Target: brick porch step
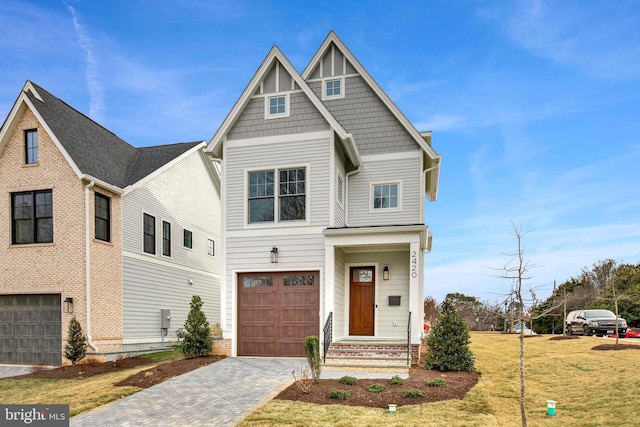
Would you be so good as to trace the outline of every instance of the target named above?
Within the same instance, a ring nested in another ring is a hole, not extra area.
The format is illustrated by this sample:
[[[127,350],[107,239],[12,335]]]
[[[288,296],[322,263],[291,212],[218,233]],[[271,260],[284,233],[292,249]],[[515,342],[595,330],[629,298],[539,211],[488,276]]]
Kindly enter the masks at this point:
[[[331,370],[340,370],[394,372],[408,372],[410,366],[407,362],[407,345],[401,341],[395,340],[379,340],[368,339],[364,340],[343,340],[331,344],[328,350],[325,361],[321,367]]]

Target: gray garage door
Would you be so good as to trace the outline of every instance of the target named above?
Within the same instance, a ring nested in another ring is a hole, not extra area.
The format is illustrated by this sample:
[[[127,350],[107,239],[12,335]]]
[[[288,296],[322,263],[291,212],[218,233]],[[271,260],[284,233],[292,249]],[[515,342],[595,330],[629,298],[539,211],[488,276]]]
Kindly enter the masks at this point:
[[[52,295],[0,295],[0,363],[32,365],[40,364],[45,365],[60,365],[62,348],[61,335],[61,302],[59,293]]]

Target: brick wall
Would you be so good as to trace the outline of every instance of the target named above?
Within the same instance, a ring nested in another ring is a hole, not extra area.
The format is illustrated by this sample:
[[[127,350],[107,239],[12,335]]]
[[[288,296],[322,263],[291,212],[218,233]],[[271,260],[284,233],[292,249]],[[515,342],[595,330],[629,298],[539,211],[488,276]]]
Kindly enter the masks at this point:
[[[86,333],[85,263],[84,186],[54,142],[32,112],[27,107],[17,119],[17,124],[0,156],[0,271],[3,294],[60,294],[62,300],[68,297],[73,298],[73,314],[62,313],[62,334],[65,341],[69,320],[75,315]],[[104,244],[92,243],[92,337],[100,351],[111,351],[119,349],[122,336],[120,244]],[[12,245],[11,216],[11,192],[52,189],[53,203],[53,243],[21,245]],[[38,164],[26,165],[24,158],[24,132],[28,129],[38,129]],[[120,242],[120,197],[112,197],[112,240]],[[93,238],[93,192],[90,198],[90,234]]]

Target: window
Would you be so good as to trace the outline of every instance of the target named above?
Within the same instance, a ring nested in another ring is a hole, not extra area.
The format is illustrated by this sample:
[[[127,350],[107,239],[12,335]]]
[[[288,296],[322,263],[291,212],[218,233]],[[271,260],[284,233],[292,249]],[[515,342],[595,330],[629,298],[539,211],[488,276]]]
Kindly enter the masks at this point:
[[[393,209],[398,208],[398,184],[383,184],[379,185],[373,185],[373,209]]]
[[[284,276],[283,285],[287,287],[298,286],[314,286],[314,275],[294,275],[292,276]]]
[[[344,78],[334,78],[332,79],[323,81],[323,86],[322,99],[343,98],[344,96]]]
[[[212,239],[207,239],[207,255],[211,256],[215,256],[215,241]]]
[[[253,172],[249,173],[249,223],[266,222],[274,222],[274,171],[262,171],[260,172]]]
[[[280,221],[297,220],[305,219],[305,208],[306,204],[305,189],[305,169],[290,169],[286,170],[281,170],[279,174],[280,188],[279,194],[280,216]]]
[[[143,234],[143,249],[145,253],[154,254],[156,253],[155,228],[155,217],[152,216],[145,213],[144,215]]]
[[[11,197],[12,209],[12,244],[18,244],[45,243],[49,243],[53,242],[53,221],[52,190],[12,193]]]
[[[162,252],[164,256],[171,256],[171,223],[164,221],[162,223]]]
[[[193,242],[192,241],[192,233],[190,230],[184,229],[183,232],[183,246],[187,248],[192,249]]]
[[[344,179],[341,173],[337,172],[337,197],[338,203],[342,206],[344,206]]]
[[[265,118],[270,118],[289,117],[289,94],[281,95],[264,98],[266,101],[265,108]]]
[[[110,242],[110,198],[99,193],[95,193],[94,216],[95,214],[95,238],[103,241]]]
[[[30,130],[25,130],[25,164],[34,164],[38,163],[38,133],[36,129]]]
[[[270,276],[257,276],[255,277],[244,277],[243,282],[243,288],[266,287],[273,287],[273,278]]]
[[[248,199],[249,223],[259,223],[281,221],[302,220],[306,219],[306,168],[297,168],[293,169],[284,169],[272,171],[249,172],[249,195]],[[278,204],[278,219],[275,218],[275,208]],[[277,184],[279,190],[276,195],[274,190]],[[277,175],[278,183],[274,182]]]

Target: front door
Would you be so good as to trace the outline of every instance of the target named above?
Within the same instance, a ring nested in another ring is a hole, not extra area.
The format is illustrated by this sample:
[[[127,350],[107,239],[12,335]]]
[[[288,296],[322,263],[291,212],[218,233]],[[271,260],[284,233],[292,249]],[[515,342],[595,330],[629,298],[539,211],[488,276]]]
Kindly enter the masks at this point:
[[[375,291],[374,287],[375,279],[375,271],[374,267],[350,267],[349,322],[349,335],[355,335],[374,336],[374,323],[375,303],[374,305]]]

